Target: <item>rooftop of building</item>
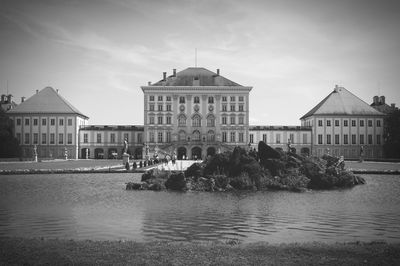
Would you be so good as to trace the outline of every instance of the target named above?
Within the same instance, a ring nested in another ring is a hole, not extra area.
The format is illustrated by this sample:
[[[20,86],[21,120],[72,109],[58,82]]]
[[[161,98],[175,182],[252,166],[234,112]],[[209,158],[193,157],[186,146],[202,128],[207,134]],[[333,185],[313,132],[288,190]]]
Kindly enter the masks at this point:
[[[60,95],[58,91],[51,87],[47,87],[41,90],[37,90],[35,94],[8,112],[10,114],[31,114],[35,113],[44,114],[74,114],[85,118],[89,118],[82,113],[71,104],[64,98]]]
[[[190,67],[177,73],[175,68],[173,71],[173,74],[167,77],[166,72],[163,73],[163,79],[155,83],[148,85],[151,86],[236,86],[243,87],[243,86],[224,77],[220,75],[220,70],[218,69],[214,72],[202,67]]]
[[[144,126],[142,125],[89,125],[85,126],[81,126],[80,129],[80,130],[99,131],[144,131]]]
[[[299,119],[304,119],[311,116],[316,115],[346,115],[375,116],[379,116],[385,115],[378,111],[343,87],[336,85],[333,91],[319,103],[307,113]]]

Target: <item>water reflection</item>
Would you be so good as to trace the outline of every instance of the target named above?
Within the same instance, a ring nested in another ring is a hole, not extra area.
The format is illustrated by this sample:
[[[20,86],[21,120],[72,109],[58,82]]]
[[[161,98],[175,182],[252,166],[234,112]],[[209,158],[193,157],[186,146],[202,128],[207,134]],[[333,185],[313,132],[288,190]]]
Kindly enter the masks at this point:
[[[323,241],[331,242],[384,240],[397,243],[400,239],[400,198],[400,176],[383,176],[371,175],[365,176],[368,185],[358,186],[349,190],[325,191],[311,191],[303,193],[279,192],[213,193],[190,192],[186,193],[141,191],[124,191],[125,183],[132,180],[132,174],[67,174],[57,175],[0,176],[0,236],[37,237],[106,240],[128,239],[139,241],[167,240],[180,241],[226,241],[237,239],[243,242],[267,241],[272,243],[283,242]]]

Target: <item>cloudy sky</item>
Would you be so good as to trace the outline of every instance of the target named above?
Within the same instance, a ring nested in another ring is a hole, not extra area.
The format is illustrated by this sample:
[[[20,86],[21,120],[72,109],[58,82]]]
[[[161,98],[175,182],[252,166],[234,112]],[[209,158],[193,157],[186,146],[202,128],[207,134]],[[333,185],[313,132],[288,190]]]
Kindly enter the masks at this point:
[[[61,94],[83,113],[90,117],[89,124],[143,124],[143,96],[140,86],[160,80],[164,71],[171,75],[173,67],[179,71],[195,65],[195,48],[197,48],[197,65],[213,71],[219,68],[223,76],[245,86],[253,86],[250,96],[250,123],[254,125],[300,125],[299,118],[331,92],[336,84],[343,86],[370,104],[374,95],[385,95],[388,103],[400,104],[400,2],[393,0],[372,1],[366,0],[287,0],[274,1],[198,0],[143,0],[58,1],[54,0],[0,0],[0,93],[5,94],[8,89],[18,104],[21,96],[30,97],[37,90],[49,86],[59,89]]]

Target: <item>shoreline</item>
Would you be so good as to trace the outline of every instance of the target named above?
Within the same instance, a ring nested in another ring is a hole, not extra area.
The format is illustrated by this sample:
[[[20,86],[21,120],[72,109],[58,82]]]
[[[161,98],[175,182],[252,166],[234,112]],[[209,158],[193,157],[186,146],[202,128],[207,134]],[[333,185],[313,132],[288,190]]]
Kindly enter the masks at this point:
[[[130,265],[253,265],[259,264],[264,265],[353,265],[357,264],[372,265],[400,265],[400,243],[372,242],[328,243],[316,242],[281,244],[271,244],[263,242],[244,244],[238,244],[234,241],[225,243],[217,242],[154,242],[112,241],[72,240],[52,239],[0,238],[0,264],[4,265],[49,264],[77,265],[88,264],[113,265],[117,264]]]

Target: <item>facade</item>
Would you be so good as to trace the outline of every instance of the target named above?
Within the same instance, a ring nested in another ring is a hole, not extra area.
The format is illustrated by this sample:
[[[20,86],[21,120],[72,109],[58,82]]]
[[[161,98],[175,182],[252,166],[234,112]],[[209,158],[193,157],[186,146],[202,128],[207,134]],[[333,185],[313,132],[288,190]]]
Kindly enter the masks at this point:
[[[78,159],[79,135],[79,128],[88,124],[88,117],[83,114],[74,107],[66,100],[54,89],[50,87],[46,87],[40,91],[37,90],[34,95],[14,108],[8,111],[7,114],[13,122],[14,128],[14,135],[17,139],[21,147],[22,157],[29,158],[33,158],[36,146],[37,155],[41,158],[65,158],[66,150],[69,158]]]
[[[264,142],[273,148],[282,150],[287,152],[289,141],[290,143],[290,147],[296,151],[296,153],[300,153],[306,155],[311,155],[312,139],[312,127],[290,126],[250,126],[249,131],[249,147],[257,149],[259,141],[263,141]]]
[[[364,158],[381,158],[383,155],[384,114],[376,110],[344,88],[336,85],[333,91],[317,105],[306,114],[300,118],[302,126],[312,126],[312,154],[316,156],[322,156],[325,152],[335,156],[343,156],[348,159],[358,159],[362,154]]]
[[[79,134],[80,143],[79,148],[80,151],[79,158],[84,159],[116,159],[122,157],[124,140],[126,139],[129,144],[128,154],[130,154],[134,159],[142,159],[143,141],[143,126],[118,126],[92,125],[90,126],[85,126],[81,127]]]
[[[215,73],[204,68],[191,67],[179,72],[174,69],[172,75],[168,77],[164,71],[163,79],[156,83],[141,87],[144,94],[144,137],[150,153],[156,152],[171,154],[175,151],[178,158],[201,158],[238,146],[246,146],[249,142],[248,132],[249,124],[249,93],[253,87],[242,86],[220,75],[219,70]]]

